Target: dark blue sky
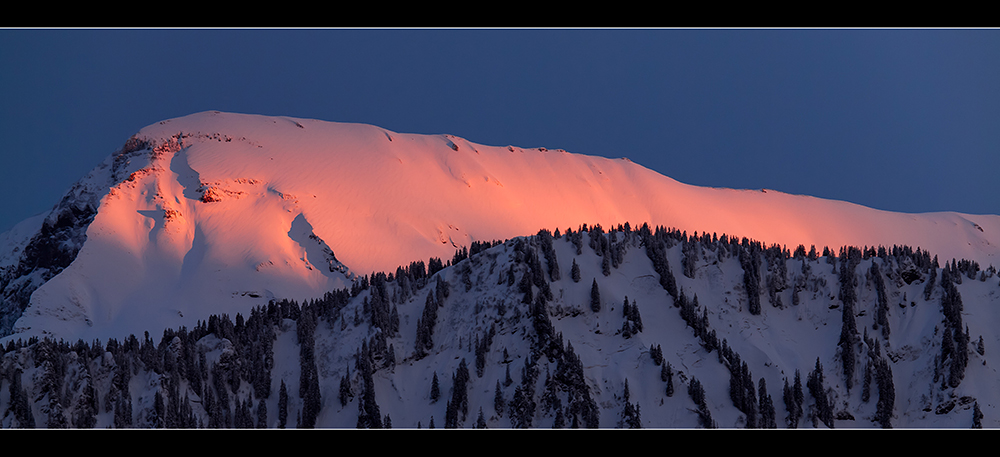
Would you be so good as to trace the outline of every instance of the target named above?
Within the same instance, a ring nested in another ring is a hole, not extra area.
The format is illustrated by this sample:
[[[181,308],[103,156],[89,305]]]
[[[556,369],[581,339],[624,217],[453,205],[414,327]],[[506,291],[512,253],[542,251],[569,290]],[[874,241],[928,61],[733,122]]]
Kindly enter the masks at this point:
[[[0,30],[0,166],[0,231],[51,207],[68,188],[139,129],[160,120],[211,110],[369,123],[402,133],[450,133],[481,144],[544,147],[632,160],[682,182],[706,186],[771,189],[849,201],[881,209],[906,212],[946,211],[1000,214],[1000,30],[5,30]]]

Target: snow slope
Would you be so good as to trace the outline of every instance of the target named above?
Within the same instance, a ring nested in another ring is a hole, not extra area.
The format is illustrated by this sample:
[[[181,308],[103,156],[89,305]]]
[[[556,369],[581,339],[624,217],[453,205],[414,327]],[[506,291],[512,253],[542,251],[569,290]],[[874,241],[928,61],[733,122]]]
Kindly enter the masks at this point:
[[[613,160],[555,150],[484,146],[449,135],[400,134],[373,126],[291,118],[210,112],[163,121],[143,129],[134,136],[147,147],[127,157],[129,177],[112,182],[86,232],[86,240],[72,264],[36,290],[24,315],[16,322],[14,338],[42,335],[89,340],[195,324],[213,314],[243,312],[274,297],[306,299],[349,284],[353,275],[394,270],[397,266],[432,257],[449,259],[459,246],[584,224],[650,223],[689,231],[725,233],[788,246],[831,246],[910,245],[947,258],[965,258],[992,265],[1000,252],[1000,216],[949,213],[905,214],[880,211],[849,203],[776,192],[707,188],[685,185],[624,159]],[[7,245],[23,243],[23,238],[11,237]]]

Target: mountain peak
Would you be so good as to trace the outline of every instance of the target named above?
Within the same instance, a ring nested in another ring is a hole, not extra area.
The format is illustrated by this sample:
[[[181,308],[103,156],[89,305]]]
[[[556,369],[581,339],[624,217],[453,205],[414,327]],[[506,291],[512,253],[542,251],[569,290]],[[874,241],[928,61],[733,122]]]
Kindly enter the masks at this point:
[[[904,214],[876,210],[849,203],[771,191],[704,188],[683,184],[632,162],[547,149],[480,145],[452,135],[401,134],[370,125],[208,111],[156,123],[144,128],[66,196],[66,208],[84,200],[96,209],[91,222],[78,225],[85,234],[74,260],[35,291],[14,332],[89,339],[187,325],[214,313],[235,313],[266,302],[270,297],[309,298],[349,284],[354,276],[394,269],[417,259],[450,258],[456,249],[473,244],[584,224],[625,224],[674,227],[691,232],[727,234],[788,246],[822,247],[911,245],[950,258],[967,258],[989,265],[1000,252],[1000,216],[972,216],[954,213]]]

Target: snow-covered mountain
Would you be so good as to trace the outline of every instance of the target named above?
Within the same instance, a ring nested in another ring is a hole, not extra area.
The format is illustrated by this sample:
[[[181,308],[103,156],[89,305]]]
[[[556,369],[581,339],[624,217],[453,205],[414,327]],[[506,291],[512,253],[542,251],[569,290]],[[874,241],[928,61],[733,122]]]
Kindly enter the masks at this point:
[[[786,246],[913,246],[946,258],[966,258],[989,266],[1000,252],[1000,216],[975,216],[952,213],[906,214],[879,211],[848,203],[776,192],[703,188],[683,184],[628,161],[578,155],[559,150],[481,146],[453,136],[399,134],[371,126],[288,118],[204,112],[147,126],[73,188],[42,224],[34,218],[6,233],[3,332],[24,337],[48,335],[69,340],[105,338],[197,323],[214,313],[236,314],[274,298],[307,299],[350,284],[351,276],[395,269],[417,259],[448,258],[461,246],[589,223],[609,226],[626,222],[745,237]]]
[[[782,192],[702,188],[683,184],[632,163],[553,150],[484,146],[451,136],[400,134],[371,126],[289,118],[205,112],[148,126],[72,188],[54,209],[0,236],[0,281],[6,396],[4,426],[24,425],[28,412],[50,424],[112,425],[128,391],[131,426],[156,425],[170,410],[173,424],[238,426],[229,415],[264,411],[264,424],[278,427],[279,383],[288,384],[287,412],[312,426],[338,427],[375,424],[389,416],[395,426],[473,425],[480,407],[487,426],[629,425],[668,427],[768,425],[761,380],[783,422],[781,388],[799,369],[804,390],[809,377],[825,394],[805,397],[806,417],[843,426],[971,426],[973,408],[993,417],[997,377],[984,355],[1000,338],[993,330],[997,283],[992,265],[1000,252],[1000,215],[903,214]],[[496,396],[519,405],[516,414],[492,404]],[[40,336],[79,344],[16,343]],[[433,376],[440,376],[441,400],[429,398]],[[20,404],[19,390],[33,393],[28,406]],[[455,418],[454,401],[465,407],[464,419]],[[822,364],[826,380],[810,376]],[[677,392],[666,395],[667,377]]]

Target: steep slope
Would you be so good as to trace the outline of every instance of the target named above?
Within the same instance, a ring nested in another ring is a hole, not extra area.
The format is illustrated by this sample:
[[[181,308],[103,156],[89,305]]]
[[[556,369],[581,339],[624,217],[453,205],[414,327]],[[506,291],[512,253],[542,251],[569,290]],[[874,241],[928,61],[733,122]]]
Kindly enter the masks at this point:
[[[102,170],[128,156],[129,175],[86,181],[98,184],[99,206],[90,223],[81,225],[86,241],[68,266],[35,290],[22,317],[13,308],[5,317],[20,317],[12,330],[15,338],[42,335],[88,340],[194,324],[212,314],[242,312],[273,297],[318,297],[330,289],[347,286],[355,275],[390,270],[418,259],[449,258],[457,247],[536,232],[540,228],[574,227],[584,221],[612,224],[627,222],[678,227],[691,231],[729,233],[789,246],[906,245],[921,247],[945,258],[965,258],[991,265],[1000,250],[1000,216],[972,216],[953,213],[903,214],[875,210],[848,203],[775,192],[702,188],[684,185],[624,159],[613,160],[553,150],[481,146],[453,136],[400,134],[371,126],[289,118],[206,112],[161,122],[141,130],[124,150],[108,159]]]
[[[94,218],[103,198],[111,188],[129,177],[147,163],[147,144],[131,138],[121,150],[108,158],[72,187],[50,211],[24,221],[0,236],[0,324],[0,335],[9,334],[15,322],[29,305],[30,298],[36,289],[71,264],[87,239],[87,229]]]

